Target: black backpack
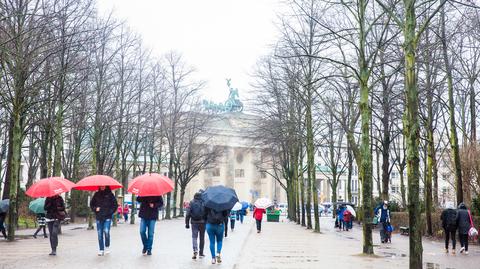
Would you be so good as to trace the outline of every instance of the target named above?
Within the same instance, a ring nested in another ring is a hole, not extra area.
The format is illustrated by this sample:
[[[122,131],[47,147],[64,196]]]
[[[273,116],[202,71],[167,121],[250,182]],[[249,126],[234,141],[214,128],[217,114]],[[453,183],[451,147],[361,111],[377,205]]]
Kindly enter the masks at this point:
[[[190,203],[190,217],[195,221],[199,221],[203,219],[205,214],[205,209],[201,201],[195,201],[195,200]]]
[[[448,228],[452,228],[457,226],[457,211],[453,209],[449,209],[446,211],[445,218],[445,226]]]
[[[219,212],[212,209],[209,212],[208,221],[212,223],[213,224],[220,224],[224,223],[225,219],[226,219],[222,211]]]

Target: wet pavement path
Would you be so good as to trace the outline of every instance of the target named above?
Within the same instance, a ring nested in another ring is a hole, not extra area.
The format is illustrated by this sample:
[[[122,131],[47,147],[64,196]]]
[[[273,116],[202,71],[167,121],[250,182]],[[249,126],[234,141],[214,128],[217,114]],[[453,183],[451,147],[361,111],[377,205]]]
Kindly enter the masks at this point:
[[[142,247],[138,225],[122,224],[111,228],[111,253],[102,257],[97,256],[98,248],[96,231],[69,225],[62,227],[64,233],[59,236],[59,246],[55,257],[48,256],[50,249],[48,240],[39,235],[36,240],[32,238],[18,240],[12,243],[0,242],[0,269],[23,268],[58,268],[69,269],[84,268],[93,269],[100,268],[104,269],[109,268],[121,269],[126,268],[166,268],[170,269],[181,268],[208,268],[211,264],[210,252],[208,246],[208,238],[206,234],[205,258],[192,261],[191,230],[185,229],[184,219],[157,221],[152,256],[145,256],[141,254]],[[242,226],[237,224],[234,232],[229,232],[228,238],[224,238],[221,268],[233,268],[253,224],[249,218]]]
[[[235,268],[242,269],[277,269],[293,268],[297,269],[310,268],[332,268],[336,269],[353,268],[358,269],[383,268],[408,268],[408,236],[393,235],[391,244],[379,244],[380,239],[378,230],[374,230],[375,257],[367,257],[362,255],[362,235],[361,226],[355,225],[353,230],[346,232],[333,228],[334,222],[331,217],[321,217],[321,234],[314,233],[298,225],[286,221],[279,223],[263,223],[262,234],[251,233],[244,248]],[[431,269],[476,269],[480,268],[480,249],[478,245],[472,246],[468,256],[459,254],[455,255],[443,253],[443,243],[424,238],[423,242],[424,254],[424,268]],[[460,248],[457,241],[457,249]]]
[[[191,260],[191,231],[184,229],[184,219],[164,220],[157,222],[152,256],[142,256],[138,225],[121,224],[111,229],[111,254],[101,257],[97,256],[97,236],[95,230],[87,231],[84,225],[71,224],[63,227],[63,233],[59,238],[58,257],[49,257],[49,241],[40,236],[36,239],[31,238],[18,240],[12,243],[0,241],[0,269],[23,268],[59,268],[68,269],[85,268],[90,269],[103,268],[165,268],[169,269],[186,268],[285,269],[328,268],[339,269],[350,268],[363,269],[378,268],[385,269],[408,268],[408,237],[394,234],[391,244],[379,244],[379,231],[374,231],[375,257],[366,257],[361,255],[362,241],[361,226],[355,225],[353,230],[348,232],[340,231],[333,228],[333,221],[331,217],[321,217],[322,234],[318,234],[285,220],[279,223],[263,222],[263,232],[257,235],[251,215],[243,225],[236,225],[236,230],[225,239],[222,254],[224,263],[211,266],[208,245],[208,235],[206,239],[205,259]],[[480,247],[476,245],[471,247],[469,256],[443,254],[443,242],[423,239],[425,269],[480,269]],[[31,231],[19,231],[24,235],[31,234]]]

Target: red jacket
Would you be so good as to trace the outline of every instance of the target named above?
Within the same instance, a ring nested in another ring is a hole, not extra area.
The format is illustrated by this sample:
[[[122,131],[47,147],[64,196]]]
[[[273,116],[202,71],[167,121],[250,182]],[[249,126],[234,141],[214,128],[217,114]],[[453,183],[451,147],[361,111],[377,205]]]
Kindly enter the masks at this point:
[[[264,209],[255,208],[253,212],[253,216],[256,220],[260,220],[261,221],[263,217],[263,214],[267,213],[266,212],[266,210]]]
[[[346,210],[345,210],[343,214],[344,221],[346,222],[350,222],[351,220],[352,215],[350,211]]]

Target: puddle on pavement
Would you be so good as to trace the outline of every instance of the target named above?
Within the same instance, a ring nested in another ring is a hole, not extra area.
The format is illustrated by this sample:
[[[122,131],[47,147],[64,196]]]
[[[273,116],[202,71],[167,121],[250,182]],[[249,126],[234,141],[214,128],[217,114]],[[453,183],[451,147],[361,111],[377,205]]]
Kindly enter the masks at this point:
[[[384,255],[384,257],[391,258],[403,257],[407,257],[407,255],[405,254],[401,254],[390,252],[382,252]],[[438,269],[437,268],[431,268],[427,268],[430,269]]]
[[[440,265],[439,264],[427,262],[426,264],[425,262],[426,267],[424,268],[429,269],[440,269]]]

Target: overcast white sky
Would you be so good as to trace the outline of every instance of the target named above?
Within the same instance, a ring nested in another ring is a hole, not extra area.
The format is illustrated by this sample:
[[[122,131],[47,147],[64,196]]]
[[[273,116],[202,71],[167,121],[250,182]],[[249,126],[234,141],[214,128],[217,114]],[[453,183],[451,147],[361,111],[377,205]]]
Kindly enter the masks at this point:
[[[147,47],[151,48],[154,54],[159,56],[172,49],[183,53],[186,61],[197,69],[199,77],[208,82],[204,91],[205,98],[219,102],[226,100],[228,93],[225,78],[232,78],[232,86],[239,89],[240,99],[245,99],[245,95],[251,88],[250,84],[252,80],[249,74],[259,58],[269,52],[269,48],[276,41],[277,31],[274,25],[279,7],[279,0],[98,0],[98,6],[100,13],[108,13],[113,9],[115,17],[126,20],[129,26],[141,35]]]

